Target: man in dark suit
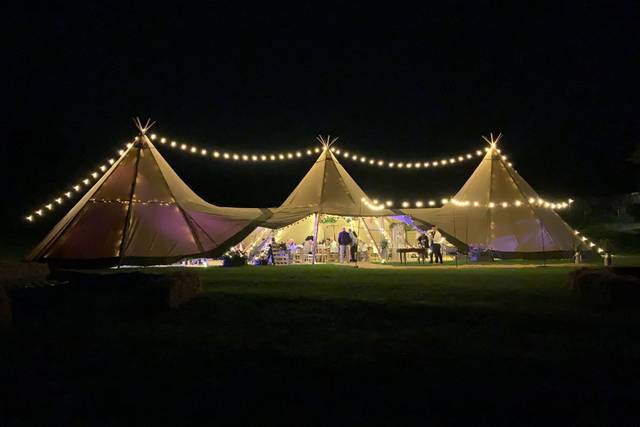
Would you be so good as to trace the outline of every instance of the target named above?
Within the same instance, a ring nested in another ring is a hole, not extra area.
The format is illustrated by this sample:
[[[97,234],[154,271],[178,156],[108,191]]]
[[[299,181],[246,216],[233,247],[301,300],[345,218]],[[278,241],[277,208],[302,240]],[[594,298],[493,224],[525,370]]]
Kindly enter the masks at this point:
[[[338,234],[339,252],[339,259],[341,264],[346,260],[348,263],[350,252],[351,238],[349,232],[346,231],[346,228],[343,227],[342,231]]]

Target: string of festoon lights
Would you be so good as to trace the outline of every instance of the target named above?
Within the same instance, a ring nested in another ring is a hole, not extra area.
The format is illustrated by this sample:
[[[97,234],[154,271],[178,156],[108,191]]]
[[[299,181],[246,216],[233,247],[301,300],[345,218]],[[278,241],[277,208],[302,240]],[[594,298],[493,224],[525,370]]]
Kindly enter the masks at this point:
[[[98,180],[114,163],[120,159],[133,144],[132,142],[128,142],[123,149],[119,149],[117,152],[119,156],[118,158],[111,157],[107,159],[90,172],[82,179],[69,187],[67,191],[59,195],[24,217],[27,222],[31,222],[60,206],[80,195],[90,188],[90,186]]]
[[[160,145],[203,157],[240,162],[263,162],[284,161],[303,158],[319,154],[323,148],[317,147],[300,150],[272,153],[252,154],[231,152],[223,150],[207,149],[184,143],[152,133],[148,137],[153,141],[159,141]],[[438,160],[414,162],[406,161],[389,161],[357,154],[344,149],[332,147],[330,149],[336,156],[373,166],[402,169],[421,169],[434,168],[463,162],[483,155],[483,150],[479,150],[462,155],[454,156],[445,156]],[[78,182],[70,186],[67,191],[53,198],[28,214],[23,218],[28,222],[32,222],[77,196],[82,194],[106,172],[117,160],[113,158],[109,158],[90,172]],[[133,142],[128,142],[123,149],[118,149],[118,153],[121,157],[128,148],[132,147]],[[134,141],[139,139],[135,136]],[[484,152],[489,150],[485,147]],[[505,161],[506,156],[502,156]]]
[[[589,249],[594,250],[600,255],[604,257],[606,255],[606,251],[602,248],[600,247],[590,239],[587,237],[581,234],[581,232],[577,230],[573,230],[573,232],[577,239],[581,241],[584,245],[588,247]]]
[[[529,198],[527,202],[518,200],[514,201],[499,201],[484,203],[477,201],[463,201],[452,198],[443,198],[439,200],[432,199],[422,200],[411,202],[405,200],[396,205],[393,200],[387,200],[382,202],[377,199],[372,199],[362,198],[363,204],[368,208],[375,211],[394,207],[411,208],[434,207],[443,206],[450,203],[456,206],[465,207],[473,207],[477,208],[481,207],[493,209],[516,207],[517,208],[529,206],[540,208],[545,208],[555,210],[562,210],[568,208],[574,203],[573,199],[569,198],[564,201],[558,202],[553,202],[540,198]]]
[[[209,157],[215,159],[242,162],[266,162],[292,160],[312,156],[321,152],[323,148],[317,147],[292,151],[268,153],[239,153],[215,149],[208,149],[184,143],[154,134],[150,134],[150,140],[159,141],[161,146],[164,146],[196,155]],[[478,150],[454,156],[445,156],[427,161],[391,161],[352,152],[348,150],[331,147],[330,149],[337,157],[372,166],[402,169],[424,169],[463,163],[474,158],[482,156],[490,149],[486,146],[483,150]],[[503,160],[508,159],[504,155]],[[502,152],[498,149],[498,153]]]

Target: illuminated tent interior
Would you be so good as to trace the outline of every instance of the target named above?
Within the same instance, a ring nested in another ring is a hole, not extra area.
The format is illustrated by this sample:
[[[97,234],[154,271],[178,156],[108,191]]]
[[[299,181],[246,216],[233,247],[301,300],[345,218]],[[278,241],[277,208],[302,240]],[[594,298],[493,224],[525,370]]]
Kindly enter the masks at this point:
[[[290,238],[300,245],[308,236],[314,236],[316,244],[326,238],[336,239],[343,227],[355,229],[360,240],[371,246],[374,254],[380,254],[383,237],[393,246],[390,230],[394,224],[405,225],[396,217],[401,214],[385,208],[384,205],[375,205],[342,166],[331,150],[331,146],[336,140],[318,138],[324,147],[321,154],[301,181],[280,207],[272,209],[273,215],[265,221],[241,243],[240,247],[251,252],[265,247],[274,236],[278,242],[287,242]]]
[[[171,263],[186,257],[212,257],[220,255],[225,249],[241,240],[254,229],[257,224],[271,215],[271,211],[251,208],[234,208],[220,207],[207,203],[194,193],[178,176],[156,149],[145,133],[153,124],[136,121],[140,133],[136,140],[65,216],[54,227],[45,238],[27,255],[26,260],[44,262],[54,265],[80,267],[99,267],[123,265],[146,265]]]
[[[491,139],[485,138],[490,145],[480,164],[456,195],[449,202],[440,208],[404,209],[404,213],[411,216],[416,222],[428,225],[434,224],[443,232],[465,243],[471,247],[491,250],[498,258],[519,258],[570,257],[581,242],[573,231],[548,203],[543,201],[533,189],[502,156],[496,146],[501,136],[494,139],[492,134]]]

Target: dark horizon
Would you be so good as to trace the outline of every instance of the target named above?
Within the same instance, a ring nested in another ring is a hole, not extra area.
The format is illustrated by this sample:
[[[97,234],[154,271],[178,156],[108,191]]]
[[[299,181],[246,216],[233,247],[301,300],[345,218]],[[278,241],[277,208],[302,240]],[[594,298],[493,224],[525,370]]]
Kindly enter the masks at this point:
[[[340,136],[340,145],[364,155],[399,160],[427,160],[465,153],[485,145],[480,135],[503,133],[502,147],[520,173],[541,195],[552,198],[601,196],[638,191],[638,166],[629,161],[638,146],[637,64],[634,60],[639,40],[634,26],[637,16],[630,5],[575,7],[568,3],[551,8],[535,7],[528,10],[507,6],[484,9],[479,6],[459,4],[454,13],[427,7],[382,16],[344,7],[322,20],[311,11],[204,11],[197,17],[178,11],[150,15],[95,6],[15,13],[15,38],[10,50],[9,71],[12,77],[7,97],[12,103],[6,116],[5,181],[12,183],[3,213],[16,228],[24,214],[54,197],[101,162],[135,133],[131,116],[156,119],[155,132],[207,149],[216,148],[252,152],[275,152],[312,147],[318,134]],[[240,164],[193,157],[159,147],[163,155],[188,185],[209,202],[220,205],[270,207],[281,203],[309,169],[312,159],[264,165]],[[378,170],[348,161],[341,162],[369,196],[405,200],[425,200],[455,193],[478,164],[474,162],[428,171]],[[65,210],[43,219],[49,229]]]

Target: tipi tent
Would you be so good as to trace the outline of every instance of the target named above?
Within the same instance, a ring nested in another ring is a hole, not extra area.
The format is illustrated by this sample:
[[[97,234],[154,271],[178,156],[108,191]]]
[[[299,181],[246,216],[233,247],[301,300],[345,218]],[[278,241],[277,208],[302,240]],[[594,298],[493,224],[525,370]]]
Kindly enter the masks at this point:
[[[377,251],[385,231],[384,220],[398,214],[381,206],[373,205],[365,193],[341,165],[331,149],[331,145],[337,140],[317,138],[323,146],[321,154],[301,181],[280,207],[272,209],[273,215],[260,225],[263,229],[256,230],[251,237],[242,242],[245,248],[253,247],[260,242],[264,242],[277,235],[278,240],[285,241],[291,238],[299,243],[308,235],[315,236],[314,243],[326,237],[335,239],[342,226],[358,229],[374,243]],[[270,233],[263,228],[275,230]]]
[[[172,263],[184,257],[215,256],[248,235],[257,224],[270,216],[271,212],[267,210],[219,207],[206,202],[194,193],[178,176],[156,149],[145,133],[150,127],[149,121],[145,126],[137,119],[140,133],[136,140],[81,199],[27,256],[25,260],[44,262],[60,266],[100,267],[126,264],[143,265]]]
[[[402,211],[419,222],[436,226],[445,233],[465,243],[469,246],[493,251],[498,258],[566,257],[571,255],[580,242],[572,230],[555,211],[539,201],[540,197],[533,189],[502,156],[496,146],[501,136],[494,139],[492,134],[491,139],[485,138],[490,145],[480,164],[457,194],[442,208],[408,209]]]

